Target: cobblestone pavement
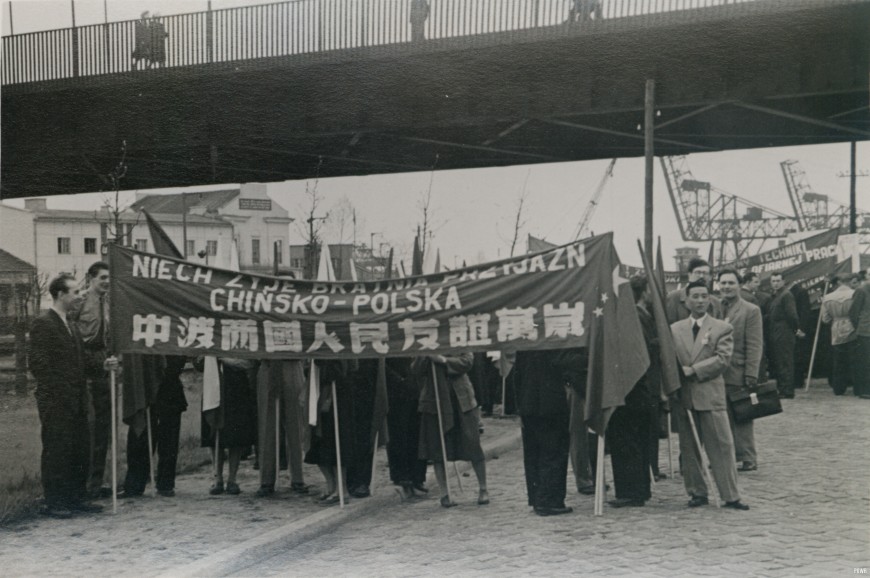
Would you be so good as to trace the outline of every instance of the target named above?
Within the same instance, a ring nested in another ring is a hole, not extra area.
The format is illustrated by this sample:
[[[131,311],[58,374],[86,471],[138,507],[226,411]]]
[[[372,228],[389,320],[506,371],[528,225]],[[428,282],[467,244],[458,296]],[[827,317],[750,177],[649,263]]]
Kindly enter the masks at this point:
[[[751,510],[745,513],[708,507],[689,510],[680,478],[657,483],[646,508],[606,509],[603,518],[592,517],[592,498],[571,493],[567,502],[576,509],[570,516],[538,518],[526,507],[521,451],[510,451],[488,461],[491,505],[477,507],[474,474],[462,478],[466,493],[456,495],[459,506],[446,511],[432,498],[402,505],[388,486],[384,452],[379,452],[378,487],[373,498],[353,501],[345,510],[318,507],[307,497],[291,496],[284,487],[274,499],[256,499],[257,475],[245,461],[240,474],[243,495],[208,497],[209,472],[180,476],[175,499],[149,497],[121,502],[118,515],[104,514],[64,520],[35,519],[0,531],[0,576],[185,575],[411,576],[448,575],[475,576],[570,575],[715,576],[839,576],[870,565],[870,473],[868,463],[870,401],[834,396],[823,382],[795,400],[784,400],[785,413],[756,423],[760,470],[740,475],[740,490]],[[518,436],[517,420],[486,420],[485,447]],[[306,473],[309,483],[322,483],[313,467]],[[661,465],[667,471],[666,443],[662,443]]]
[[[477,507],[475,477],[464,478],[465,494],[458,496],[461,506],[445,511],[434,498],[379,511],[344,525],[330,533],[237,572],[244,576],[299,575],[429,576],[620,575],[665,576],[845,576],[870,565],[870,493],[868,456],[870,401],[835,396],[823,385],[795,400],[784,400],[785,413],[757,421],[756,430],[760,464],[759,471],[738,474],[743,501],[752,507],[747,513],[713,507],[689,509],[680,478],[657,483],[646,507],[615,510],[605,506],[604,517],[594,518],[592,497],[571,494],[568,501],[576,511],[569,515],[541,519],[526,508],[521,451],[513,451],[487,463],[492,504]],[[667,469],[667,456],[662,452],[663,471]]]

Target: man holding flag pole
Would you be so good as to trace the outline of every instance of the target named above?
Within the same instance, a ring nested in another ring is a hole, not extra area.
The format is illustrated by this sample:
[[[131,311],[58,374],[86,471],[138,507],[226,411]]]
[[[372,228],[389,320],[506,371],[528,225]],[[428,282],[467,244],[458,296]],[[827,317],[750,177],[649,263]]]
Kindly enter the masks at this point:
[[[688,507],[698,507],[709,504],[706,460],[708,456],[719,494],[725,502],[725,507],[740,510],[749,510],[748,506],[741,503],[737,485],[734,445],[727,414],[724,375],[729,366],[733,350],[732,325],[708,315],[709,295],[706,279],[697,279],[686,286],[686,303],[690,309],[690,317],[672,324],[671,329],[675,341],[676,351],[682,369],[683,385],[680,391],[680,399],[685,420],[680,420],[680,443],[685,488],[690,496]]]

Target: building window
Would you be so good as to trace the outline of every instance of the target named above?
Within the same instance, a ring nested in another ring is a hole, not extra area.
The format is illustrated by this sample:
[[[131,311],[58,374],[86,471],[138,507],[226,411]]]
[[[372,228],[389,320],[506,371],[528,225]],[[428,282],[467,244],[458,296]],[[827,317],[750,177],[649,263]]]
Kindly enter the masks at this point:
[[[84,254],[96,254],[97,250],[96,249],[96,238],[84,238]]]
[[[186,255],[188,257],[192,257],[196,255],[195,245],[195,241],[193,240],[188,240],[187,242]]]
[[[260,240],[255,238],[251,239],[251,252],[252,264],[260,264]]]
[[[147,239],[136,239],[135,242],[135,249],[139,251],[147,252],[148,250],[148,243]]]
[[[213,240],[207,240],[206,245],[207,255],[212,257],[217,255],[217,241]]]
[[[283,241],[276,241],[274,245],[275,263],[279,265],[283,263]]]
[[[57,237],[57,244],[58,254],[70,254],[70,237]]]
[[[340,262],[339,258],[333,258],[331,259],[334,272],[335,272],[337,276],[341,271],[340,266]]]
[[[292,264],[291,266],[296,269],[301,269],[303,266],[302,259],[300,258],[294,258],[292,259],[291,260]]]

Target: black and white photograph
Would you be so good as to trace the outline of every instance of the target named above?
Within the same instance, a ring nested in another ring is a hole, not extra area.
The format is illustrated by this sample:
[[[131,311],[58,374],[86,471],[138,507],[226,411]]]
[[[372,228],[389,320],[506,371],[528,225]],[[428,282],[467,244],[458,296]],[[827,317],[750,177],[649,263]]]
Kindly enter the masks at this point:
[[[0,575],[11,577],[444,577],[606,576],[777,578],[861,575],[870,569],[870,0],[0,0]]]

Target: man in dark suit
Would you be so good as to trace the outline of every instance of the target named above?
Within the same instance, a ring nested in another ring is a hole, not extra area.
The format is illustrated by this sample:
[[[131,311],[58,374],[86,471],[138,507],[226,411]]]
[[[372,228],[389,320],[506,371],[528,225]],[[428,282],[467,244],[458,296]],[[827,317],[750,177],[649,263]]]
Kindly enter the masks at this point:
[[[774,370],[780,397],[790,399],[794,398],[794,354],[796,338],[805,336],[799,327],[799,321],[794,296],[786,287],[781,273],[775,272],[770,276],[770,281],[774,294],[768,309],[770,355]]]
[[[612,507],[642,507],[651,496],[650,486],[651,462],[650,439],[658,443],[657,429],[654,438],[651,424],[654,416],[658,417],[657,409],[661,384],[661,371],[655,322],[647,307],[649,299],[648,283],[646,277],[639,276],[631,278],[630,282],[651,364],[646,372],[627,395],[623,406],[617,407],[609,421],[607,432],[610,447],[616,499],[609,502]]]
[[[524,467],[529,504],[539,516],[559,515],[573,512],[572,508],[565,506],[567,468],[569,451],[569,407],[566,388],[579,386],[581,359],[576,349],[545,351],[517,351],[515,365],[517,394],[517,408],[522,421]]]
[[[49,283],[49,292],[53,301],[51,308],[34,320],[30,332],[29,363],[31,372],[37,379],[36,397],[41,426],[42,449],[41,476],[45,500],[43,514],[59,518],[70,518],[74,512],[98,512],[103,508],[85,502],[90,451],[88,419],[88,399],[81,343],[74,327],[67,320],[67,312],[76,302],[79,293],[74,277],[62,273]]]
[[[770,294],[760,289],[761,280],[757,273],[749,271],[744,274],[742,288],[740,294],[742,298],[750,303],[757,305],[760,309],[762,317],[762,330],[763,334],[762,345],[762,356],[759,368],[758,381],[763,383],[767,380],[769,360],[768,362],[768,333],[769,331],[767,319],[768,311],[771,298]]]
[[[751,388],[757,385],[763,340],[761,311],[759,307],[741,298],[739,274],[733,269],[724,269],[718,274],[719,286],[721,291],[724,320],[732,325],[734,346],[730,364],[724,374],[727,393],[740,392],[744,387]],[[738,471],[755,471],[757,467],[753,422],[737,423],[734,419],[733,410],[729,400],[729,419],[734,440],[737,461],[742,462]]]
[[[799,386],[803,384],[808,372],[813,340],[813,333],[815,328],[808,291],[797,282],[792,284],[789,290],[794,297],[796,310],[798,318],[798,327],[799,331],[796,335],[794,357],[794,378],[793,382]]]
[[[701,449],[696,442],[691,426],[693,420],[704,451],[708,456],[719,495],[725,502],[725,507],[740,510],[749,510],[748,506],[741,503],[737,485],[734,445],[727,414],[725,382],[722,376],[730,365],[733,348],[732,325],[708,315],[709,294],[705,280],[700,280],[687,284],[686,295],[692,316],[671,325],[677,356],[682,367],[683,378],[680,392],[681,412],[685,416],[680,418],[680,445],[684,485],[690,497],[689,508],[708,504],[708,490],[701,465]]]

